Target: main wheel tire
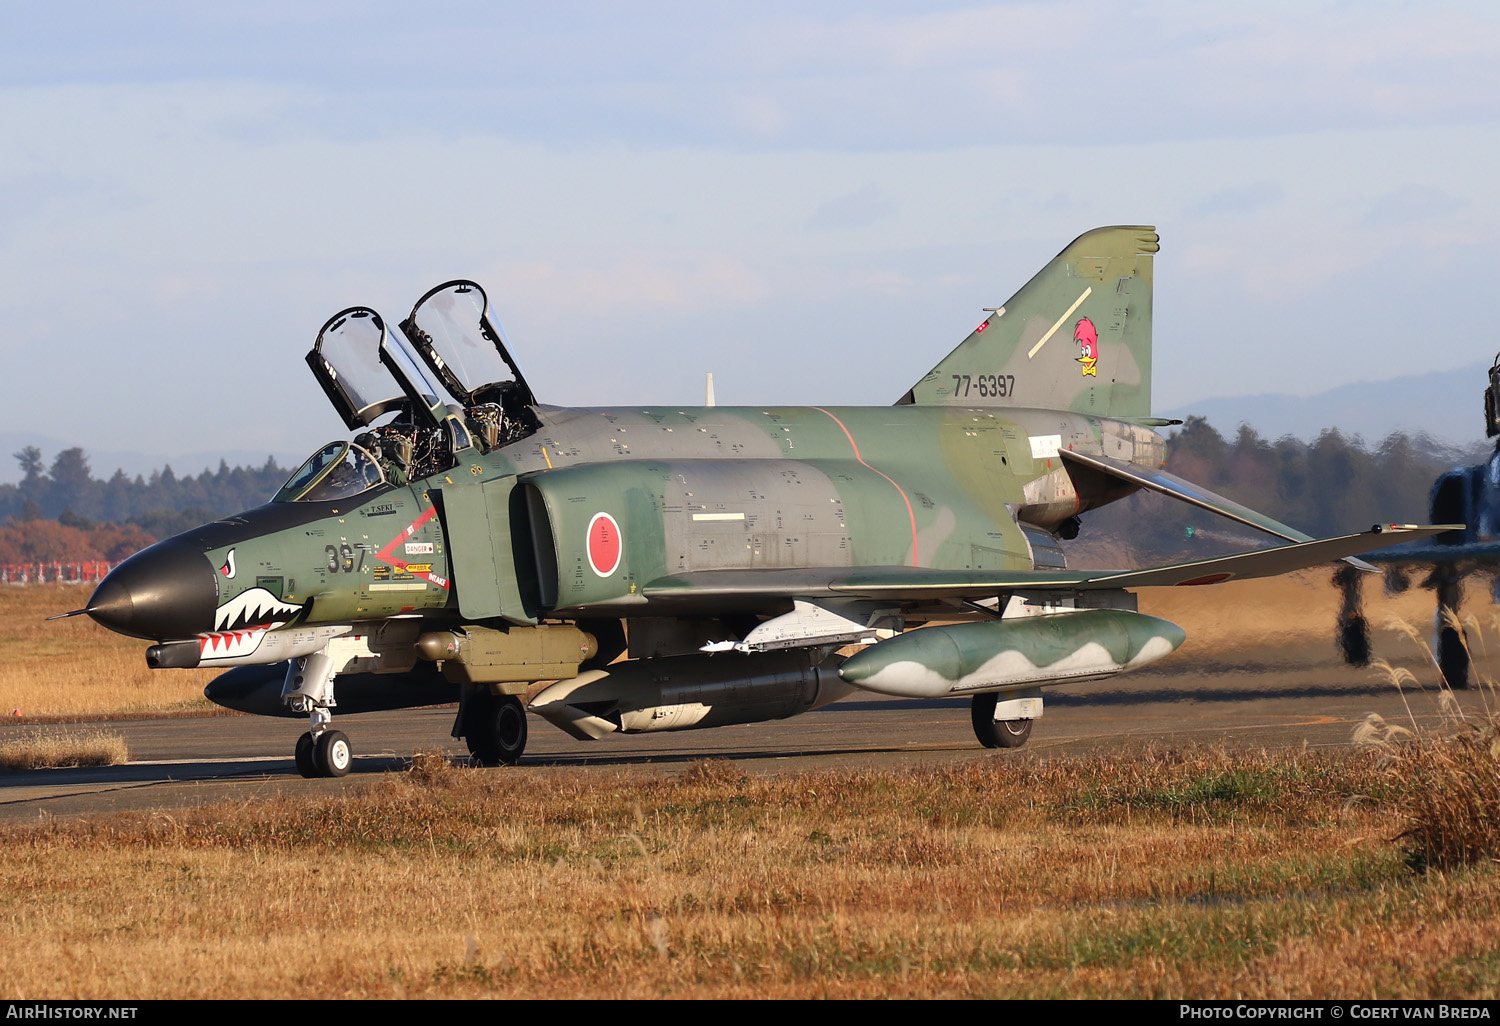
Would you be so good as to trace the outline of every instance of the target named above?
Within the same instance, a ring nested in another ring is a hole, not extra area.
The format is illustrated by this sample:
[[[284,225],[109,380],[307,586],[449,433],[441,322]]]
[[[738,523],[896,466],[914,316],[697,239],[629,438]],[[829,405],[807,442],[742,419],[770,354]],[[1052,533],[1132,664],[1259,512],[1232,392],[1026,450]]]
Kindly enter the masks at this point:
[[[315,756],[318,769],[323,777],[344,777],[349,771],[352,764],[352,749],[346,734],[337,730],[329,730],[322,733],[316,741]]]
[[[976,738],[986,748],[1018,748],[1025,745],[1030,736],[1033,720],[1027,719],[996,721],[993,716],[999,696],[995,693],[974,695],[971,707],[971,718]]]
[[[310,732],[304,732],[297,740],[294,754],[296,767],[300,775],[305,778],[313,778],[321,775],[316,761],[315,746],[315,740]]]
[[[494,696],[487,692],[472,699],[465,725],[465,740],[470,753],[476,761],[485,766],[514,765],[519,761],[525,749],[528,733],[526,710],[516,696]]]

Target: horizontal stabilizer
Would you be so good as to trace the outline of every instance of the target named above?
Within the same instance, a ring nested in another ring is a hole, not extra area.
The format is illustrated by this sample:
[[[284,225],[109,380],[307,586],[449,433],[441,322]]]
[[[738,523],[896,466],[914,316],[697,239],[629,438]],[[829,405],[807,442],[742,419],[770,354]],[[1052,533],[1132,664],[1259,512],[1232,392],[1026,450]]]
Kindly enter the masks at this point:
[[[1278,575],[1409,541],[1416,541],[1456,528],[1452,525],[1418,526],[1392,525],[1357,534],[1299,543],[1215,558],[1140,570],[1020,571],[1008,572],[948,570],[905,566],[703,571],[668,576],[648,583],[642,591],[651,600],[696,602],[712,598],[749,598],[837,596],[847,598],[926,600],[983,598],[1010,591],[1085,590],[1208,584]]]
[[[1219,583],[1232,579],[1246,579],[1274,576],[1323,563],[1342,560],[1404,541],[1427,537],[1452,529],[1451,525],[1424,527],[1390,525],[1365,532],[1328,539],[1299,542],[1294,544],[1172,566],[1119,573],[1111,577],[1092,579],[1086,587],[1133,587],[1193,585]]]
[[[1110,457],[1080,453],[1070,450],[1062,450],[1057,454],[1066,461],[1086,466],[1143,488],[1167,495],[1253,528],[1293,542],[1311,541],[1313,537],[1163,470],[1154,470]]]
[[[1109,457],[1062,450],[1058,455],[1066,461],[1085,466],[1144,488],[1169,496],[1244,525],[1293,542],[1311,541],[1312,537],[1274,519],[1160,469],[1154,470]],[[1345,561],[1359,569],[1374,573],[1376,568],[1358,558],[1346,557]]]

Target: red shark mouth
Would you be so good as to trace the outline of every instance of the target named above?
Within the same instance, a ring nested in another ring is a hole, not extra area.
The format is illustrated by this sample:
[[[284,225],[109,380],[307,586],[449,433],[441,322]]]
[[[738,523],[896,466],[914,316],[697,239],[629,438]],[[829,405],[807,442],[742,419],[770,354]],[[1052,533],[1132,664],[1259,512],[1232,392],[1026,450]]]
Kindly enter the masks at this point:
[[[258,648],[265,635],[278,624],[264,624],[240,630],[216,632],[200,635],[200,661],[209,661],[244,657],[254,653]]]
[[[279,627],[292,620],[301,609],[299,605],[283,602],[266,589],[256,587],[243,592],[217,608],[215,617],[214,633],[272,629]]]

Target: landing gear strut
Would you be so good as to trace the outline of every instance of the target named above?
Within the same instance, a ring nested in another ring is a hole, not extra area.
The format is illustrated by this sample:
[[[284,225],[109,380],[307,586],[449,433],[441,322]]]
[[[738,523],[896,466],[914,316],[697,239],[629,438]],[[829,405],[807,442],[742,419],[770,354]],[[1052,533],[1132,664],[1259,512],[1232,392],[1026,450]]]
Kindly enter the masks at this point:
[[[331,729],[332,709],[336,704],[333,695],[334,663],[325,650],[292,661],[282,688],[282,700],[295,711],[309,715],[310,729],[299,737],[295,749],[295,760],[298,771],[303,777],[342,777],[348,773],[352,765],[352,749],[348,738],[342,731]]]
[[[994,718],[999,697],[998,693],[976,694],[972,699],[971,714],[972,722],[976,737],[985,748],[1005,748],[1010,749],[1022,747],[1030,737],[1033,719],[1018,719],[998,720]]]
[[[1367,666],[1371,658],[1371,641],[1368,621],[1362,611],[1361,579],[1363,572],[1349,564],[1343,564],[1334,572],[1333,583],[1340,589],[1341,601],[1337,619],[1337,645],[1347,664],[1355,666]]]
[[[473,758],[483,766],[515,765],[523,754],[528,737],[527,716],[524,706],[515,695],[493,695],[486,685],[467,687],[463,693],[459,713],[454,725],[453,736],[463,737]]]
[[[1440,672],[1451,689],[1464,689],[1469,687],[1470,657],[1464,632],[1458,624],[1457,614],[1462,598],[1462,577],[1452,563],[1438,565],[1433,571],[1432,582],[1436,591],[1438,606],[1435,621],[1436,658]]]

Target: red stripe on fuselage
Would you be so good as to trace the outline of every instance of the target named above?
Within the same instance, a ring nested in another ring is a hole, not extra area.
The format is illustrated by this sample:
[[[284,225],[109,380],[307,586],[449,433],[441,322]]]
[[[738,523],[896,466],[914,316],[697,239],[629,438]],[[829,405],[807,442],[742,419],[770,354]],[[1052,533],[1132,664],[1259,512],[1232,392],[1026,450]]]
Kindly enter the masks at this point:
[[[818,412],[822,412],[835,421],[844,433],[849,441],[855,457],[859,463],[885,479],[895,487],[906,505],[910,521],[913,542],[912,557],[912,566],[919,566],[918,538],[913,507],[908,496],[899,484],[881,471],[864,461],[850,432],[840,419],[825,409],[814,407]]]

